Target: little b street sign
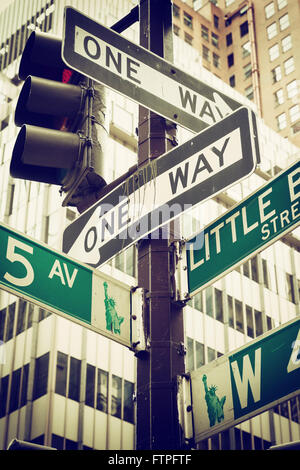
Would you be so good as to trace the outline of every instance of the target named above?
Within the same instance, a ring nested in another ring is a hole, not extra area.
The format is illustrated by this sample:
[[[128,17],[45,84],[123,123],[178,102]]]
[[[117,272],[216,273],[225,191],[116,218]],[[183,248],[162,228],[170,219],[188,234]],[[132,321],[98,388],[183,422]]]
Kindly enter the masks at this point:
[[[187,241],[186,246],[188,286],[189,293],[194,295],[199,291],[226,274],[236,266],[277,240],[300,224],[300,159],[283,171],[245,199],[206,227],[200,234]]]
[[[0,223],[0,287],[8,292],[26,299],[50,311],[66,318],[129,347],[131,346],[131,292],[129,286],[73,260],[50,248],[46,245],[36,241]]]
[[[229,353],[210,363],[194,371],[190,375],[195,438],[196,442],[200,441],[250,418],[300,393],[300,319],[296,318],[233,352]]]

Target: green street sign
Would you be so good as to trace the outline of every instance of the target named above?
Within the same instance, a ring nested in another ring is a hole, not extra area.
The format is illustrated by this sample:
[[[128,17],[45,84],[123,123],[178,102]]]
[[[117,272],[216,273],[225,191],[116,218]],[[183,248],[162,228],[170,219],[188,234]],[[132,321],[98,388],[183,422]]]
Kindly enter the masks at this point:
[[[8,292],[26,299],[54,313],[76,322],[88,328],[129,347],[131,346],[131,290],[129,286],[72,259],[47,246],[43,242],[38,242],[0,223],[0,287]]]
[[[300,393],[300,318],[296,318],[241,347],[190,373],[190,380],[195,440],[198,442],[250,418]]]
[[[262,250],[299,225],[300,221],[300,159],[298,161],[282,172],[206,227],[201,233],[186,242],[185,247],[187,266],[188,292],[193,295],[226,274],[238,265]]]

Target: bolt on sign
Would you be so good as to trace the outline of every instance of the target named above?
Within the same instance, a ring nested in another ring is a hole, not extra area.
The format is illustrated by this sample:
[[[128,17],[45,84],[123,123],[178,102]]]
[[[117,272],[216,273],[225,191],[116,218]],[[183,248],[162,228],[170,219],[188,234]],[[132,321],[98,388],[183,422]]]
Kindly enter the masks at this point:
[[[50,248],[45,244],[34,240],[0,223],[0,246],[2,247],[0,255],[0,287],[13,294],[21,297],[54,313],[64,317],[120,343],[126,346],[131,347],[131,292],[129,286],[78,262]]]
[[[190,377],[195,441],[198,442],[250,418],[300,393],[300,319],[296,318],[252,341],[246,345],[213,361],[190,373]]]
[[[186,246],[188,285],[189,293],[193,295],[229,272],[236,266],[265,248],[299,225],[300,221],[300,159],[282,172],[206,227],[195,237],[187,241]]]

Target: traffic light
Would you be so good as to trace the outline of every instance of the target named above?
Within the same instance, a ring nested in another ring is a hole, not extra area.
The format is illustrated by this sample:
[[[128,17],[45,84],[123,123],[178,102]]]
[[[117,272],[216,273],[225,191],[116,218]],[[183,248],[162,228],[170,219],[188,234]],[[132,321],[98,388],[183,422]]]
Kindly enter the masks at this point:
[[[90,194],[101,189],[106,183],[102,175],[103,160],[99,151],[100,146],[95,145],[93,126],[95,121],[94,114],[95,89],[92,81],[67,67],[61,59],[61,40],[47,34],[33,32],[26,43],[20,62],[19,73],[20,79],[25,80],[18,99],[15,114],[15,124],[21,128],[16,140],[13,151],[10,168],[11,177],[62,186],[59,190],[66,195],[62,205],[78,206],[82,200]]]

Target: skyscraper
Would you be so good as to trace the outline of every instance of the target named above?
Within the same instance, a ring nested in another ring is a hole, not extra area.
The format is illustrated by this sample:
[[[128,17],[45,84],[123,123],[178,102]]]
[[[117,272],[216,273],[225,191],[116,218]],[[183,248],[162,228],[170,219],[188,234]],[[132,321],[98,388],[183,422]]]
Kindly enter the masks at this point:
[[[217,2],[201,0],[183,2],[174,0],[174,32],[200,52],[205,67],[256,104],[258,113],[267,125],[299,146],[300,142],[299,74],[300,62],[298,43],[300,39],[299,23],[300,17],[300,5],[298,0],[255,0],[249,1],[221,0]]]
[[[5,449],[14,437],[63,449],[135,449],[135,407],[136,359],[133,352],[117,343],[67,320],[43,310],[21,298],[0,290],[0,412],[0,448]],[[200,1],[185,3],[174,0],[175,63],[197,78],[204,80],[253,109],[263,120],[258,121],[261,152],[261,163],[253,175],[196,208],[181,219],[182,235],[187,237],[198,231],[300,157],[296,132],[291,132],[290,109],[296,106],[297,74],[297,33],[292,26],[300,6],[297,0],[263,2],[257,1],[238,4],[228,0],[221,3]],[[192,371],[299,315],[300,247],[298,228],[191,299],[184,309],[186,371]],[[71,5],[107,26],[111,26],[139,3],[135,0],[68,1],[62,0],[12,0],[0,13],[0,221],[59,250],[63,229],[78,216],[74,208],[63,208],[57,186],[12,179],[9,175],[10,160],[17,131],[13,116],[21,84],[17,74],[20,57],[27,38],[32,30],[39,30],[61,36],[64,4]],[[300,440],[300,402],[299,396],[198,444],[199,449],[267,449],[271,444]],[[106,170],[111,180],[122,174],[137,161],[137,139],[138,105],[110,90],[108,94],[109,136]],[[100,269],[131,286],[136,284],[136,250],[134,245]],[[271,47],[263,46],[261,36],[274,21],[277,26],[277,35],[269,28],[270,39],[263,39]],[[123,33],[131,40],[138,43],[138,24]],[[287,126],[277,131],[277,109],[279,115],[285,113]],[[192,134],[178,126],[178,142],[183,142]],[[280,55],[272,60],[268,52],[277,43]],[[281,70],[282,81],[272,82],[276,66]],[[253,13],[264,23],[264,29],[250,20]],[[285,99],[276,108],[273,96],[281,89],[279,100]],[[284,65],[293,56],[296,70],[292,70],[291,61]],[[257,37],[254,49],[254,30]]]

